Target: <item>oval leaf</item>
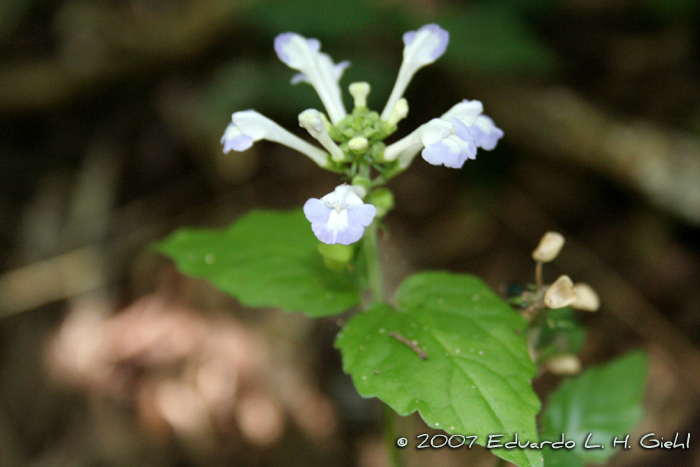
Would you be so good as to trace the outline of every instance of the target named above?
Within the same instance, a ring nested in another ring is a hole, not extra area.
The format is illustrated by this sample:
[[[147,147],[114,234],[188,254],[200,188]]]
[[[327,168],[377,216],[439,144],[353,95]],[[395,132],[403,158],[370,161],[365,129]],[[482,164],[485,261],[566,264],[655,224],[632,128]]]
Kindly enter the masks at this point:
[[[234,296],[244,305],[254,307],[276,307],[291,311],[300,311],[311,317],[321,317],[341,313],[356,305],[360,297],[355,277],[346,272],[334,272],[325,267],[321,256],[317,250],[317,242],[301,209],[288,212],[254,211],[248,213],[226,230],[181,229],[156,246],[159,251],[173,259],[181,272],[194,277],[207,279],[219,289]]]
[[[366,398],[376,396],[402,415],[408,415],[417,410],[429,426],[443,429],[449,433],[478,436],[477,443],[486,446],[488,435],[503,434],[498,441],[503,445],[517,432],[519,440],[537,441],[535,418],[541,404],[529,384],[536,370],[529,357],[524,334],[527,322],[476,277],[439,272],[427,272],[412,276],[403,283],[397,293],[398,310],[386,304],[377,304],[366,312],[354,315],[339,335],[335,345],[342,351],[344,371],[351,374],[359,393]],[[543,466],[541,451],[516,449],[495,449],[494,454],[520,466]]]

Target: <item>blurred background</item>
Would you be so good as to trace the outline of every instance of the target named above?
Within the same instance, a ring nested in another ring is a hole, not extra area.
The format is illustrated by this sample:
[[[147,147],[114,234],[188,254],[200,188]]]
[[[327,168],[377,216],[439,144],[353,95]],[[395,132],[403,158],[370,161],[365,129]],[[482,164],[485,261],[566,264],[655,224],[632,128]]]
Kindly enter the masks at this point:
[[[398,138],[464,99],[478,99],[505,134],[495,152],[481,152],[460,171],[431,166],[419,159],[390,185],[397,197],[382,247],[389,289],[414,270],[431,268],[479,274],[496,290],[533,280],[532,250],[547,229],[564,233],[568,245],[544,274],[549,283],[563,272],[596,288],[603,301],[599,313],[579,315],[590,331],[581,358],[585,366],[603,362],[633,348],[646,348],[652,360],[645,402],[646,417],[638,432],[673,438],[676,432],[700,435],[700,18],[696,0],[500,0],[461,2],[445,0],[279,0],[1,0],[0,13],[0,466],[388,466],[381,434],[379,403],[358,397],[331,344],[338,329],[335,319],[316,321],[274,310],[248,310],[203,282],[184,277],[148,246],[180,226],[224,227],[251,208],[296,208],[331,191],[339,180],[289,149],[261,142],[245,153],[222,154],[219,140],[234,111],[254,108],[305,138],[297,123],[298,112],[321,105],[311,86],[288,84],[294,73],[278,60],[272,48],[275,35],[288,30],[319,39],[335,61],[351,60],[341,86],[362,80],[372,84],[369,107],[381,111],[401,63],[402,33],[434,21],[450,32],[448,52],[435,64],[420,71],[406,93],[411,112],[396,134]],[[619,451],[610,465],[635,466],[700,465],[700,452],[692,440],[690,450]],[[495,465],[495,458],[482,450],[408,452],[408,465]],[[427,431],[418,418],[408,417],[396,429],[401,435]],[[535,384],[544,399],[558,378],[544,374]]]

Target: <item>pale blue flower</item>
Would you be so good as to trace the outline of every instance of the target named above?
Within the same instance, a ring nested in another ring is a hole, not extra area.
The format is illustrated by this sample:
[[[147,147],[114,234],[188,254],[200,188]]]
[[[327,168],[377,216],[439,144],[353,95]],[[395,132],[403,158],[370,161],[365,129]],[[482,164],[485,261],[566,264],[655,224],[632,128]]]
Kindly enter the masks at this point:
[[[504,134],[502,130],[496,126],[491,118],[482,114],[483,110],[483,106],[481,102],[475,100],[473,101],[463,100],[462,102],[454,106],[440,118],[450,120],[448,119],[456,118],[466,125],[477,147],[487,150],[494,149],[498,141]]]
[[[449,41],[449,33],[435,24],[428,24],[415,31],[411,31],[404,34],[403,39],[405,45],[403,53],[403,60],[393,89],[381,116],[382,120],[387,120],[393,111],[396,104],[403,94],[414,74],[421,68],[436,61],[445,51]]]
[[[224,153],[231,151],[244,151],[250,148],[254,142],[264,139],[285,145],[306,155],[321,167],[327,167],[329,163],[329,155],[324,151],[310,144],[289,132],[268,118],[253,110],[235,112],[232,116],[232,121],[227,127],[221,139]]]
[[[428,123],[421,135],[422,142],[425,147],[421,152],[423,159],[433,165],[443,165],[450,168],[461,168],[467,159],[475,159],[477,148],[473,138],[469,132],[468,128],[456,118],[453,118],[451,122],[440,119],[435,119]]]
[[[483,107],[482,102],[464,100],[454,106],[440,118],[434,119],[423,125],[407,136],[386,148],[384,155],[385,160],[390,161],[397,160],[401,169],[408,167],[416,155],[420,152],[424,160],[434,165],[442,165],[452,168],[461,168],[467,159],[476,159],[477,148],[492,150],[503,135],[503,131],[496,127],[490,118],[481,114]]]
[[[331,121],[335,125],[347,115],[343,104],[339,81],[345,68],[350,64],[346,61],[335,65],[328,55],[320,52],[320,42],[316,39],[307,39],[295,33],[288,32],[277,36],[274,43],[275,50],[279,58],[291,68],[302,72],[293,77],[292,83],[307,82],[313,86],[325,107]]]
[[[364,203],[359,195],[364,195],[364,189],[354,186],[340,185],[331,193],[319,199],[311,198],[305,204],[303,210],[312,227],[313,232],[320,241],[327,244],[340,244],[347,245],[357,242],[362,238],[365,228],[371,224],[377,212],[373,205]]]

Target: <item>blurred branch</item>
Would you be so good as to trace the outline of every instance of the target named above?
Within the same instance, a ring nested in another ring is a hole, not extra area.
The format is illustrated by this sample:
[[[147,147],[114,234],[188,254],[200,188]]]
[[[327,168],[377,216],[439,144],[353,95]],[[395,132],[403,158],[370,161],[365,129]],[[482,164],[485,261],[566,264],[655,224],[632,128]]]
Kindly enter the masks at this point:
[[[109,233],[110,240],[101,240],[57,256],[33,262],[0,275],[0,320],[4,317],[105,287],[123,278],[125,269],[133,258],[135,252],[183,223],[182,213],[173,213],[172,209],[178,209],[192,200],[196,203],[201,197],[202,186],[197,176],[179,180],[150,197],[142,197],[112,212],[112,228]],[[204,208],[200,207],[192,210],[199,215]]]
[[[5,316],[40,306],[55,300],[75,296],[104,286],[108,283],[104,273],[105,265],[104,258],[98,248],[91,246],[49,259],[41,261],[7,272],[0,277],[0,317]]]
[[[518,86],[483,90],[488,112],[510,136],[509,141],[527,148],[531,152],[562,161],[567,161],[596,170],[640,191],[654,203],[689,222],[700,226],[700,141],[692,135],[646,122],[624,122],[611,116],[572,91],[560,88],[537,89],[533,87]]]
[[[65,3],[54,19],[59,33],[59,53],[27,63],[3,64],[0,70],[0,108],[13,111],[40,109],[69,101],[97,84],[113,81],[128,75],[136,75],[152,71],[159,65],[169,62],[185,62],[205,50],[235,24],[235,14],[254,0],[206,0],[185,2],[174,5],[164,1],[158,9],[132,2],[130,10],[120,7],[120,2],[94,2],[74,0]]]

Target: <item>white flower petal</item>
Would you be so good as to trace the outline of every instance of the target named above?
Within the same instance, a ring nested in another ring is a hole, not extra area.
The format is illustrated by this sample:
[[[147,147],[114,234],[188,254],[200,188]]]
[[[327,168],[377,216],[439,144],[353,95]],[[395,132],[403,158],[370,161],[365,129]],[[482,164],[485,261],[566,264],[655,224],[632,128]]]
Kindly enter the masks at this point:
[[[391,114],[397,101],[402,97],[404,92],[413,76],[420,68],[432,63],[445,52],[449,39],[449,33],[435,24],[428,24],[415,31],[406,32],[403,37],[405,45],[403,53],[403,60],[393,90],[381,115],[381,120],[387,120]]]
[[[416,70],[435,61],[445,52],[449,39],[449,33],[435,24],[427,24],[416,31],[412,31],[405,33],[403,39],[405,44],[404,53],[404,60],[409,61]]]
[[[472,125],[480,114],[483,112],[483,106],[481,102],[476,100],[471,101],[465,100],[457,104],[440,117],[450,122],[455,117],[468,127]]]
[[[427,146],[441,141],[449,136],[449,135],[455,131],[453,126],[450,122],[436,118],[424,125],[421,135],[421,140],[424,146]]]
[[[288,32],[278,35],[275,40],[274,48],[279,58],[290,67],[301,72],[292,78],[292,83],[307,82],[314,87],[325,107],[329,117],[334,124],[346,116],[339,85],[339,81],[345,68],[349,66],[349,62],[334,63],[328,55],[320,52],[320,42],[316,39],[307,39],[295,33]]]
[[[306,155],[322,167],[327,167],[329,157],[327,153],[292,134],[273,121],[253,110],[235,112],[232,116],[232,122],[227,127],[221,140],[225,153],[231,150],[243,151],[251,147],[254,142],[264,139],[285,145]]]

